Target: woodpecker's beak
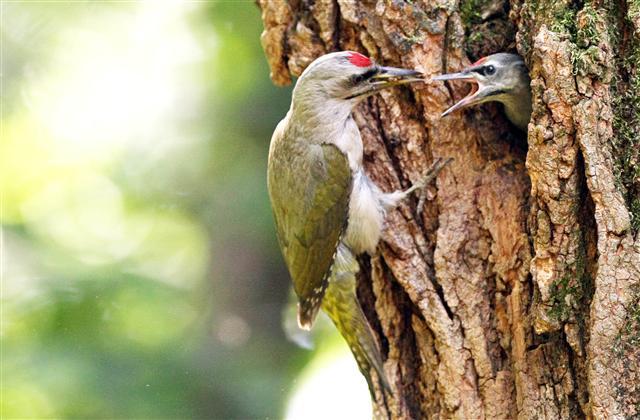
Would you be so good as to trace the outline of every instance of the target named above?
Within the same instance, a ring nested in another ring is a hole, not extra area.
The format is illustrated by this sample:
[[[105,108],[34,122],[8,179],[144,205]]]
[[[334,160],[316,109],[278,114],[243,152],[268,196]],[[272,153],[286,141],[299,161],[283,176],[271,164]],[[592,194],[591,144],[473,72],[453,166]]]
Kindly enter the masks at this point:
[[[491,95],[491,92],[484,86],[481,83],[474,75],[473,68],[468,68],[460,72],[446,74],[434,77],[430,80],[437,81],[460,80],[472,84],[472,88],[469,94],[464,98],[442,113],[443,117],[458,109],[471,105],[484,102],[487,97]]]
[[[378,67],[378,72],[371,78],[372,84],[379,84],[384,87],[415,82],[424,81],[424,77],[421,72],[414,70],[390,67]]]
[[[351,94],[345,97],[345,99],[364,98],[373,94],[383,89],[397,85],[418,82],[424,82],[424,76],[421,72],[414,70],[390,67],[385,67],[379,66],[372,70],[373,74],[361,82]]]

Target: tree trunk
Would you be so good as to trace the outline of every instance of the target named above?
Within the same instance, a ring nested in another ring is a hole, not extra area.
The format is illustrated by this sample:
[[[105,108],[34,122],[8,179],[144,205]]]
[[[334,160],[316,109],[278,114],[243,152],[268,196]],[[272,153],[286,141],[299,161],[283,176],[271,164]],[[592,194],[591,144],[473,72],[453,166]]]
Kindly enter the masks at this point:
[[[440,114],[469,89],[463,83],[424,83],[386,91],[365,101],[353,112],[364,140],[366,168],[372,179],[386,191],[407,187],[419,179],[436,157],[454,157],[431,188],[425,208],[416,210],[417,199],[388,214],[387,229],[377,256],[363,258],[359,297],[380,341],[393,396],[376,395],[376,410],[390,418],[639,418],[640,410],[640,158],[640,4],[637,0],[583,1],[572,0],[475,0],[451,1],[259,0],[265,27],[262,40],[275,84],[287,84],[319,55],[336,50],[359,50],[381,63],[421,70],[428,76],[459,70],[484,54],[515,50],[525,58],[532,78],[533,114],[526,136],[508,123],[499,106],[489,104],[440,118]]]

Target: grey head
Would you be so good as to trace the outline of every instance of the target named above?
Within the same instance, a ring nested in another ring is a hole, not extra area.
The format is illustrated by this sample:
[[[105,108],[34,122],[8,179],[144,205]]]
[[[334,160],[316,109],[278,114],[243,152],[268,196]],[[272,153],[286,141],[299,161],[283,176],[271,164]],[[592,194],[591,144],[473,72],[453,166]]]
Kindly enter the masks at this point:
[[[401,84],[424,81],[423,75],[419,72],[414,70],[380,66],[367,57],[359,53],[351,51],[342,51],[327,54],[318,58],[307,67],[298,80],[293,93],[293,102],[295,107],[296,101],[314,101],[320,104],[324,101],[344,101],[352,104],[385,88]]]
[[[451,73],[438,76],[431,79],[437,81],[462,80],[473,85],[471,92],[464,98],[445,111],[442,116],[447,115],[454,111],[464,107],[491,101],[497,101],[504,104],[507,117],[519,128],[526,130],[531,114],[531,98],[530,79],[527,68],[522,58],[516,54],[498,53],[483,58],[457,73]]]

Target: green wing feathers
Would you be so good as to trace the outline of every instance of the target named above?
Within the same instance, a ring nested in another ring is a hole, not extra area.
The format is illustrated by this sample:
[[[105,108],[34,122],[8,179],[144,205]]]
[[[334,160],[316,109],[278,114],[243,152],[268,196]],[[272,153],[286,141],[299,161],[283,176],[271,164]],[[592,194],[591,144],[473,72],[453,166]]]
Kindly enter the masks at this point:
[[[327,286],[328,276],[342,232],[348,217],[348,208],[352,182],[352,177],[347,157],[335,146],[330,144],[316,145],[305,144],[303,147],[274,150],[269,163],[269,188],[279,241],[299,300],[298,321],[301,327],[310,328],[318,312]]]
[[[268,185],[275,218],[278,239],[299,300],[298,313],[298,324],[304,328],[310,328],[320,307],[327,313],[349,345],[372,393],[374,389],[371,370],[375,371],[383,388],[389,390],[388,382],[384,373],[381,355],[373,333],[357,300],[356,289],[356,275],[359,270],[358,262],[353,254],[340,240],[348,219],[349,203],[352,186],[352,176],[347,157],[334,145],[315,145],[304,142],[275,141],[270,151]]]

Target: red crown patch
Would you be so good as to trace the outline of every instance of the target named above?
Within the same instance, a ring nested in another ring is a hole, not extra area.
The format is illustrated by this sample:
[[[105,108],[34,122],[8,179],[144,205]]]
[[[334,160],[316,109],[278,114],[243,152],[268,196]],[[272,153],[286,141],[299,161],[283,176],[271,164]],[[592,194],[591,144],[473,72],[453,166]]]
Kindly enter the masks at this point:
[[[480,65],[481,64],[487,60],[487,57],[482,57],[484,58],[481,58],[472,64],[472,66]]]
[[[352,52],[349,56],[349,62],[354,65],[358,67],[368,67],[372,65],[372,61],[367,57],[361,54],[356,52]]]

